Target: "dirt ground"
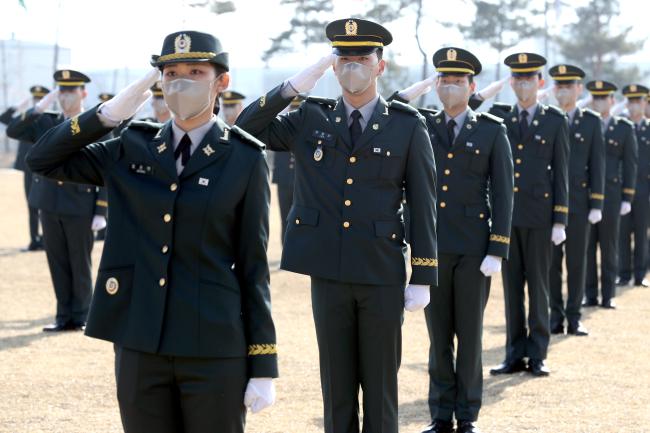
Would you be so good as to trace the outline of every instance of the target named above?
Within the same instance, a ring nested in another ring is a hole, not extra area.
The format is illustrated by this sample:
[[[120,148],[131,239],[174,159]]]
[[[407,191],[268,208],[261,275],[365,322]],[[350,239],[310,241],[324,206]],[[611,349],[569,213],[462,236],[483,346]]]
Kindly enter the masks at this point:
[[[26,207],[23,197],[21,173],[4,168],[0,173],[0,432],[100,433],[121,432],[121,427],[115,394],[112,345],[85,337],[81,333],[43,334],[40,328],[53,320],[54,297],[44,252],[24,253],[19,250],[28,243]],[[479,422],[484,432],[507,433],[579,433],[650,432],[650,290],[637,288],[624,290],[617,299],[619,307],[617,311],[588,310],[584,322],[591,334],[588,338],[552,337],[548,362],[553,374],[549,378],[535,379],[525,374],[491,378],[487,369],[503,360],[505,336],[502,287],[499,279],[494,279],[486,314],[484,340],[484,403]],[[280,256],[279,212],[275,201],[271,223],[272,237],[269,253],[272,269],[273,310],[278,334],[281,376],[277,383],[278,399],[275,407],[248,418],[247,431],[257,433],[301,433],[322,431],[322,407],[319,382],[317,349],[311,311],[308,278],[277,270]],[[429,422],[427,403],[427,361],[428,341],[423,313],[406,313],[403,330],[404,348],[400,380],[400,429],[406,433],[417,432]],[[102,243],[97,242],[93,252],[95,271],[102,249]]]

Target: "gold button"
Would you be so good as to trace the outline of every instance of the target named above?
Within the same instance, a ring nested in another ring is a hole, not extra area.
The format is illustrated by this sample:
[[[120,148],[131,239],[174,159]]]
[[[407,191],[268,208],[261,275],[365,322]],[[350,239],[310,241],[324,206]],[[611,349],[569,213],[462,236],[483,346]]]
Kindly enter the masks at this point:
[[[172,192],[177,190],[178,186],[176,183],[172,183],[170,186],[170,189]]]
[[[523,144],[518,144],[517,147],[520,151],[521,150],[524,148]]]
[[[518,192],[519,190],[519,188],[518,187],[514,187],[514,192]]]
[[[450,175],[451,171],[449,169],[445,169],[444,174],[446,175]]]
[[[447,191],[448,190],[448,186],[447,185],[443,185],[442,188],[443,191]]]
[[[447,157],[449,158],[447,159],[452,159],[454,157],[453,153],[448,153]]]
[[[479,218],[484,219],[485,216],[484,213],[480,213],[479,216]]]
[[[350,227],[350,223],[347,221],[346,220],[343,224],[344,229],[345,228],[349,228]]]
[[[355,163],[356,162],[356,158],[355,156],[351,156],[349,159],[350,164],[351,163]]]
[[[349,185],[353,184],[353,180],[352,178],[348,178],[346,181],[347,184]]]
[[[391,239],[396,239],[396,237],[397,237],[395,233],[394,232],[391,236]]]
[[[344,206],[349,206],[347,207],[351,206],[351,202],[352,204],[351,200],[345,200],[344,204],[346,205]]]
[[[57,181],[57,184],[60,186],[64,184],[62,181]]]
[[[445,202],[441,202],[440,205],[441,208],[445,208],[446,207],[446,203]]]
[[[521,159],[517,158],[516,160],[516,164],[521,164]]]
[[[163,287],[166,283],[166,282],[165,278],[160,278],[159,282],[159,286]]]
[[[581,185],[584,189],[587,185],[587,183],[586,182],[582,182]]]
[[[165,214],[163,217],[164,222],[168,223],[170,222],[172,218],[170,214]]]
[[[390,156],[391,154],[390,150],[389,152],[388,150],[386,153],[386,156]]]
[[[169,247],[167,245],[163,245],[161,249],[162,253],[165,254],[169,251]]]
[[[544,197],[547,198],[549,197],[549,193],[544,193]]]
[[[515,178],[519,178],[520,177],[520,173],[516,172],[515,174]]]
[[[297,225],[300,224],[300,220],[298,217],[295,221],[296,226]]]

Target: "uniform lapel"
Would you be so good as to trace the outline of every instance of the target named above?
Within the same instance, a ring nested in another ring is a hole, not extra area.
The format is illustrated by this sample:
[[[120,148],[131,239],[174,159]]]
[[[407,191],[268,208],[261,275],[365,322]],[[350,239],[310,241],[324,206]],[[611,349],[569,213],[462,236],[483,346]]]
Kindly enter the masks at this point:
[[[511,112],[507,113],[506,117],[505,117],[504,121],[507,127],[509,134],[515,138],[515,142],[519,143],[521,141],[519,123],[519,113],[518,106],[515,104]],[[513,146],[516,143],[512,143]]]
[[[206,134],[197,148],[192,154],[187,164],[184,168],[180,175],[181,179],[186,178],[201,170],[206,166],[213,163],[219,159],[231,149],[228,144],[230,135],[230,130],[219,118],[217,121]]]
[[[389,111],[387,102],[380,96],[372,115],[368,121],[364,130],[355,146],[354,151],[356,152],[369,144],[374,136],[383,131],[390,121],[391,117]]]
[[[442,109],[437,115],[436,113],[435,119],[433,123],[436,135],[438,136],[438,141],[444,144],[448,150],[451,146],[451,143],[449,143],[446,127],[446,117]]]
[[[178,178],[175,160],[173,153],[172,132],[171,122],[174,120],[169,120],[159,131],[152,141],[149,144],[149,148],[158,163],[171,178],[176,179]]]
[[[334,127],[338,135],[342,140],[348,149],[351,145],[351,138],[347,120],[347,116],[344,104],[340,96],[335,106],[328,114],[331,123]]]
[[[534,135],[543,119],[545,115],[545,111],[542,104],[537,103],[535,114],[531,122],[530,122],[528,130],[526,136],[521,138],[523,142],[528,142]]]

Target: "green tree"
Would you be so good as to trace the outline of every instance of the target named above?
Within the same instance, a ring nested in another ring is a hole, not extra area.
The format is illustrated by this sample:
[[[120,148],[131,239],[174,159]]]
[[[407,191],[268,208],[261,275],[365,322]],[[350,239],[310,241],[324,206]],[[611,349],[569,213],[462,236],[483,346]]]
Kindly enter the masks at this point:
[[[577,20],[567,26],[566,36],[556,38],[563,57],[585,69],[588,75],[594,78],[603,79],[622,85],[637,81],[646,75],[639,70],[638,66],[622,67],[620,60],[623,56],[636,53],[643,48],[645,40],[631,40],[629,36],[632,27],[625,27],[621,29],[614,29],[613,21],[620,13],[618,0],[591,0],[588,5],[576,9]]]

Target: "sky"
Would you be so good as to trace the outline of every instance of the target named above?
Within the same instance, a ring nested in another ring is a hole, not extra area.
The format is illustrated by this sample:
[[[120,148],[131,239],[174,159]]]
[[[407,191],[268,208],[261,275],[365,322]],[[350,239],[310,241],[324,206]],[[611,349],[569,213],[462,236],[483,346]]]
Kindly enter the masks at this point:
[[[229,54],[231,64],[241,68],[264,66],[260,56],[270,44],[270,38],[289,28],[292,12],[291,7],[280,5],[280,0],[235,0],[236,12],[217,16],[203,8],[190,5],[204,0],[24,0],[25,9],[18,0],[0,0],[0,39],[15,39],[51,43],[58,39],[60,45],[71,49],[72,57],[71,65],[59,65],[81,70],[124,69],[140,70],[148,67],[151,54],[159,53],[165,35],[182,29],[206,31],[218,37]],[[464,0],[426,0],[425,5],[425,18],[421,38],[429,57],[436,49],[446,45],[456,45],[465,47],[476,52],[485,64],[495,64],[499,57],[487,47],[465,42],[457,31],[440,26],[436,21],[466,22],[472,18],[471,6]],[[414,13],[388,26],[396,41],[390,46],[401,65],[418,64],[422,61],[414,38]],[[269,67],[294,67],[298,69],[314,62],[330,51],[326,43],[309,47],[309,52],[300,46],[295,53],[273,58]],[[647,37],[647,13],[639,10],[641,3],[630,0],[620,0],[622,13],[618,24],[634,26],[633,37]],[[370,3],[366,0],[334,0],[334,12],[330,15],[332,20],[353,15],[360,16]],[[559,16],[551,14],[552,32],[561,31],[561,24],[573,20],[575,16],[571,8],[564,8]],[[525,41],[511,50],[540,50],[532,41]],[[648,61],[640,54],[628,61]],[[584,4],[588,0],[573,0],[572,6]]]

